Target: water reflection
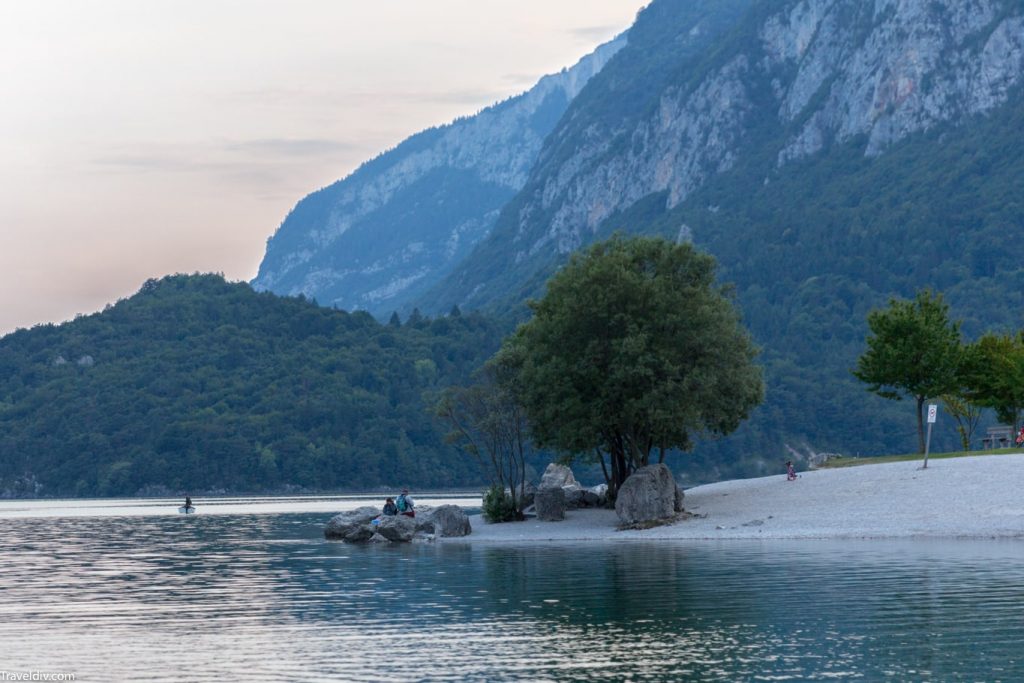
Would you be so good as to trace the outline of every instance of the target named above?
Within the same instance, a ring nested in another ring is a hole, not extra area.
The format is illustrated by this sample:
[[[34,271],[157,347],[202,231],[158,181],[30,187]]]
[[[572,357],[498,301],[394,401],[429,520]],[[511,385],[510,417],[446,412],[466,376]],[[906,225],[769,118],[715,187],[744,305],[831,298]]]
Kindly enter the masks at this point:
[[[1018,680],[1024,676],[1017,649],[1024,633],[1024,546],[1010,542],[855,542],[601,543],[512,547],[453,544],[358,547],[322,541],[323,513],[184,516],[32,517],[5,520],[0,530],[0,670],[75,671],[81,680],[314,680],[614,680],[957,679]]]

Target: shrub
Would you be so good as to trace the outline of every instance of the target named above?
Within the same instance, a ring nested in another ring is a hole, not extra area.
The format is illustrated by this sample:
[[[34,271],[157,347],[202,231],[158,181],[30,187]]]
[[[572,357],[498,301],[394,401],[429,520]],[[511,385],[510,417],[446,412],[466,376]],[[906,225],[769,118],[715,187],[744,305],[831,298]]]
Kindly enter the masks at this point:
[[[517,517],[511,496],[506,492],[504,488],[498,485],[493,485],[484,493],[482,507],[482,512],[485,519],[489,522],[496,523],[514,521]]]

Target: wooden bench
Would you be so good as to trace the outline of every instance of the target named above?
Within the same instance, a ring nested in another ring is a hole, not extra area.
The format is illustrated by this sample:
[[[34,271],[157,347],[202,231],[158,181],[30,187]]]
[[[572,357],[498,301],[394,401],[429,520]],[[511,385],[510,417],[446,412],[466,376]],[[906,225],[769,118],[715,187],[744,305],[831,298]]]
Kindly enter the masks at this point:
[[[986,450],[997,448],[1010,448],[1014,443],[1014,435],[1012,426],[1008,425],[995,425],[986,429],[987,436],[982,439],[982,448]]]

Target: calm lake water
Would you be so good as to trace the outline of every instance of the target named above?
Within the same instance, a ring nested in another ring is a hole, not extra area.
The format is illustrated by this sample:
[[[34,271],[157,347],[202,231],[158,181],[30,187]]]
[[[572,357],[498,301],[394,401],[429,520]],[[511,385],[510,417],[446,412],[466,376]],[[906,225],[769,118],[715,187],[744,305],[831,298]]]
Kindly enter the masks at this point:
[[[357,547],[322,540],[322,527],[332,512],[366,503],[355,499],[236,499],[212,505],[200,500],[197,516],[169,514],[178,501],[0,502],[0,672],[74,672],[79,680],[223,681],[228,680],[306,681],[685,680],[861,680],[1024,681],[1024,544],[1011,542],[767,542],[596,543],[530,546],[445,544]]]

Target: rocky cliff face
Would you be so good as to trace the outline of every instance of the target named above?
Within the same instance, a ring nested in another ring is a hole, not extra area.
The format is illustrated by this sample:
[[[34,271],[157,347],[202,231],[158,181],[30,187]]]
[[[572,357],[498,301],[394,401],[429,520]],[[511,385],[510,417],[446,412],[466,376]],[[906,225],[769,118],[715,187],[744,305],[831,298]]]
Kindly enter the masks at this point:
[[[578,99],[551,136],[521,194],[507,206],[488,242],[436,291],[463,305],[485,305],[498,299],[512,281],[526,281],[609,229],[609,220],[657,193],[662,210],[673,209],[713,178],[737,169],[751,169],[770,156],[776,169],[853,140],[864,156],[877,156],[902,139],[939,124],[958,123],[1006,104],[1024,75],[1024,7],[1012,0],[791,0],[784,2],[699,2],[697,15],[666,0],[654,1],[631,30],[630,44]],[[671,71],[671,79],[648,78],[654,39],[678,56],[662,66]],[[647,81],[639,102],[626,109],[615,98],[628,79]],[[483,280],[474,258],[492,259],[502,253],[505,270]],[[698,49],[711,35],[713,49]],[[770,183],[772,169],[759,170]],[[707,27],[717,19],[730,25]]]
[[[402,307],[444,275],[492,228],[502,206],[523,186],[545,139],[575,96],[627,41],[623,36],[598,48],[570,69],[542,78],[532,90],[449,125],[420,133],[362,167],[348,177],[301,200],[268,243],[266,255],[252,284],[258,289],[289,295],[302,294],[344,309],[362,309],[385,315]]]

